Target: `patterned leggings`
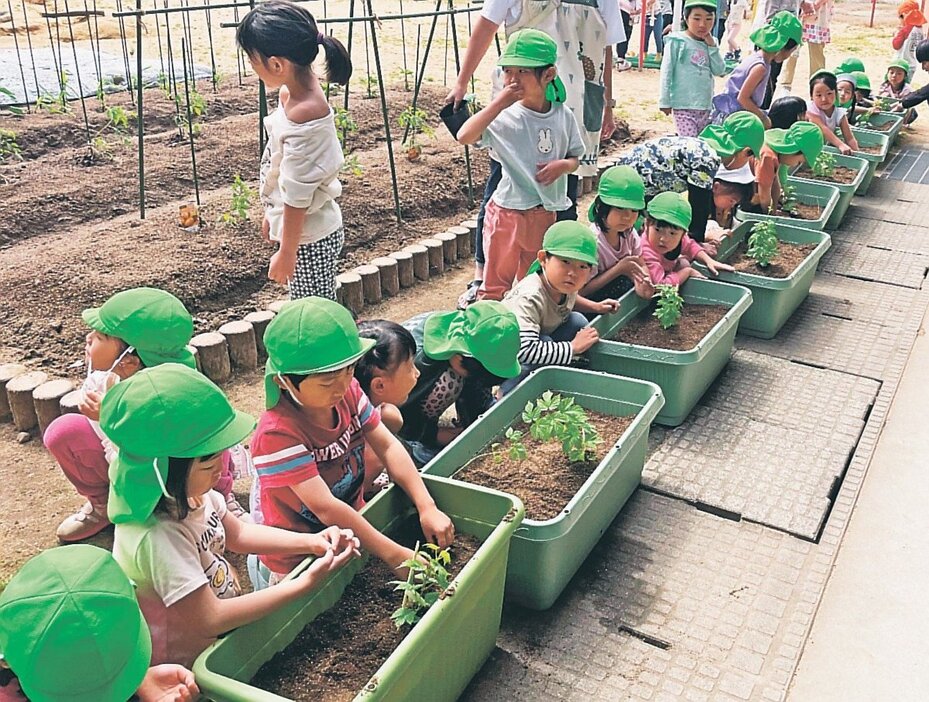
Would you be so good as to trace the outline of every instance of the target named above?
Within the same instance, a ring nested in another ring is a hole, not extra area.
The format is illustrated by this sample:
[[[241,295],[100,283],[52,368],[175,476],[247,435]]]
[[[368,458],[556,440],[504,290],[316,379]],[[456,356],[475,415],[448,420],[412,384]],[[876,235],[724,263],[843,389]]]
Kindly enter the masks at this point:
[[[344,243],[344,230],[341,226],[337,231],[316,242],[300,245],[297,250],[297,261],[294,274],[289,283],[290,296],[291,300],[299,299],[311,296],[316,296],[336,300],[335,281],[338,259]]]
[[[672,115],[678,136],[687,137],[697,137],[700,133],[710,122],[710,110],[683,109],[673,109]]]

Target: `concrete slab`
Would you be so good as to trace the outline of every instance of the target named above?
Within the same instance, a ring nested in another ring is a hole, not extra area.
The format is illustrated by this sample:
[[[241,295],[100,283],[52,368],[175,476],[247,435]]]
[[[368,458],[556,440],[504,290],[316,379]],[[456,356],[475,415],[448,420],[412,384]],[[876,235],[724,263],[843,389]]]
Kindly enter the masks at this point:
[[[867,198],[856,198],[855,202],[863,202],[876,199],[896,201],[919,202],[924,201],[927,192],[925,184],[916,184],[890,180],[881,173],[873,180]]]
[[[868,197],[868,198],[855,198],[846,215],[850,217],[861,217],[913,226],[923,228],[929,227],[929,208],[924,207],[921,200],[906,201],[887,198],[879,200]],[[925,186],[920,185],[916,187],[924,188]]]
[[[925,230],[895,223],[859,217],[847,218],[843,222],[841,229],[829,233],[834,242],[843,242],[902,252],[910,252],[929,256],[929,229]]]
[[[905,287],[920,288],[929,269],[929,255],[910,252],[902,252],[853,243],[837,239],[821,261],[820,270],[862,280],[880,282]]]
[[[903,147],[894,156],[885,163],[882,176],[890,181],[902,181],[913,184],[929,184],[929,151],[919,147]]]
[[[855,279],[823,272],[818,272],[811,289],[811,295],[808,299],[809,304],[825,316],[866,323],[875,322],[887,327],[915,334],[920,324],[919,312],[929,301],[929,290],[918,290]]]

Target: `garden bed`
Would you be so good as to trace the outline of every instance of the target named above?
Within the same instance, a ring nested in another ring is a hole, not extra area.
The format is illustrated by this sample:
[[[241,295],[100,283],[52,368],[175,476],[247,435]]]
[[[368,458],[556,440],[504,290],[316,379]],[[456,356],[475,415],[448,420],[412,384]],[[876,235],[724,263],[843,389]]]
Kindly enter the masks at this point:
[[[853,127],[852,131],[860,147],[857,151],[853,151],[851,155],[864,159],[868,162],[868,170],[857,191],[857,195],[866,195],[869,189],[877,168],[888,156],[891,140],[889,134]],[[839,150],[828,144],[823,150],[831,153],[838,154]]]
[[[839,203],[840,197],[840,192],[837,186],[819,182],[798,180],[787,182],[793,190],[793,198],[795,206],[799,207],[803,216],[795,216],[778,209],[778,214],[771,214],[738,209],[735,215],[735,219],[740,222],[752,220],[770,220],[781,223],[817,230],[823,230]],[[818,217],[811,218],[814,212],[818,212]]]
[[[810,180],[822,181],[832,184],[837,184],[848,185],[854,183],[859,175],[859,170],[842,166],[836,166],[832,174],[824,175],[816,175],[809,166],[803,166],[791,174],[795,177]]]
[[[708,304],[689,304],[685,306],[677,324],[668,329],[663,329],[654,315],[655,306],[652,302],[644,308],[615,334],[610,340],[629,344],[680,351],[686,351],[694,348],[723,318],[729,310],[729,306]]]
[[[744,239],[725,261],[734,267],[737,272],[773,278],[787,278],[799,266],[816,247],[812,244],[794,244],[780,240],[777,254],[766,267],[761,267],[747,252],[748,247]]]
[[[819,175],[807,167],[794,170],[787,182],[794,183],[804,182],[821,183],[827,183],[838,190],[839,196],[837,203],[825,226],[830,229],[838,228],[844,219],[854,195],[861,187],[869,171],[869,163],[866,159],[854,156],[846,156],[825,151],[820,158],[826,161],[818,161],[821,167]],[[834,170],[831,178],[828,173],[830,163],[834,163]],[[854,177],[849,181],[847,176],[849,172],[854,173]],[[841,173],[841,180],[847,182],[838,182],[837,176]]]
[[[780,207],[773,212],[773,216],[812,221],[818,220],[822,214],[823,208],[814,204],[808,204],[800,203],[795,205],[791,210],[786,210]]]

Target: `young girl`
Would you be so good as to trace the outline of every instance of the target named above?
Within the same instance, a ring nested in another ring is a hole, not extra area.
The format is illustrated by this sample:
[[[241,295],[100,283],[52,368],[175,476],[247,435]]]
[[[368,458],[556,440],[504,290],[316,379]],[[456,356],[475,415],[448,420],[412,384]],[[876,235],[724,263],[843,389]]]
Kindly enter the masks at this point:
[[[834,10],[834,0],[814,0],[810,4],[801,9],[801,19],[803,26],[803,41],[807,44],[809,56],[809,70],[811,76],[826,67],[824,50],[826,44],[830,43],[831,39],[830,27]],[[799,58],[799,51],[794,51],[785,63],[780,76],[780,85],[790,92],[797,62]]]
[[[354,364],[375,345],[374,340],[361,338],[349,311],[334,301],[313,297],[287,303],[269,324],[263,337],[268,356],[265,373],[266,411],[261,415],[251,446],[259,483],[259,507],[263,524],[285,528],[305,535],[323,531],[332,524],[353,530],[363,547],[395,569],[412,556],[412,551],[379,532],[357,511],[364,505],[365,445],[369,446],[394,483],[408,495],[418,512],[425,539],[444,547],[454,540],[454,527],[448,516],[438,509],[403,446],[387,428],[354,377]],[[256,587],[278,583],[302,560],[298,551],[289,555],[260,548],[255,550],[263,567]]]
[[[654,293],[645,263],[641,255],[641,239],[634,226],[641,212],[645,207],[643,179],[630,166],[613,166],[605,171],[600,178],[597,196],[589,207],[588,214],[592,230],[597,236],[597,263],[591,268],[591,279],[580,291],[587,299],[598,301],[609,298],[617,298],[634,288],[638,296],[649,299]]]
[[[849,125],[845,108],[836,106],[837,83],[835,74],[822,70],[814,74],[810,81],[810,99],[807,109],[807,120],[819,126],[823,133],[825,141],[839,149],[842,154],[849,155],[854,151],[858,150],[858,143]],[[844,139],[839,139],[836,133],[840,130]]]
[[[121,451],[109,469],[112,482],[108,511],[116,526],[113,553],[118,563],[138,588],[139,604],[152,633],[152,662],[188,665],[221,634],[261,618],[286,603],[303,596],[358,553],[359,544],[350,531],[333,528],[321,534],[294,533],[239,521],[227,511],[224,499],[213,489],[221,474],[221,452],[246,438],[256,423],[252,416],[234,410],[220,389],[197,371],[174,363],[142,371],[107,393],[101,407],[101,428]],[[242,595],[236,573],[225,557],[226,546],[239,553],[262,551],[301,557],[314,554],[316,560],[303,574],[269,591]]]
[[[286,0],[268,0],[246,14],[238,28],[236,39],[256,73],[269,89],[279,89],[279,106],[265,120],[268,142],[261,160],[261,199],[266,211],[261,233],[267,240],[278,242],[280,248],[271,258],[268,277],[283,285],[289,285],[291,299],[316,295],[335,299],[336,264],[344,242],[341,210],[335,200],[343,190],[338,178],[343,158],[332,111],[318,79],[311,67],[322,47],[325,53],[328,82],[346,85],[352,71],[351,59],[339,40],[320,32],[312,15],[304,8]]]
[[[729,13],[726,22],[726,29],[724,37],[727,43],[728,50],[724,57],[725,61],[734,61],[739,62],[742,58],[742,54],[739,42],[739,36],[745,19],[751,19],[752,4],[747,0],[729,0]]]
[[[850,73],[838,73],[836,81],[837,91],[836,106],[846,110],[846,116],[851,126],[856,124],[858,113],[858,109],[855,94],[855,77]]]
[[[768,111],[768,116],[770,120],[772,128],[786,129],[796,122],[801,121],[806,119],[807,102],[802,97],[790,95],[779,98],[772,103]]]
[[[854,71],[852,74],[855,80],[855,98],[857,108],[864,110],[869,109],[874,106],[871,94],[871,86],[869,77],[862,71]]]
[[[750,38],[759,48],[740,63],[728,78],[723,92],[713,98],[712,123],[721,124],[727,116],[740,110],[748,110],[760,118],[766,128],[770,128],[770,121],[761,107],[771,72],[771,62],[783,62],[800,43],[803,29],[799,19],[787,10],[776,13],[764,26],[752,32]]]
[[[667,192],[658,195],[649,202],[647,209],[646,228],[647,234],[642,243],[643,257],[648,267],[652,283],[679,286],[691,277],[698,278],[706,277],[690,265],[694,259],[700,261],[715,275],[720,271],[733,271],[731,266],[713,260],[707,252],[686,234],[691,224],[692,212],[689,203],[677,193]]]
[[[908,61],[907,80],[913,80],[917,60],[916,47],[927,38],[922,28],[928,21],[921,11],[918,3],[914,0],[906,0],[898,6],[897,10],[900,26],[899,30],[892,40],[892,46],[897,52],[895,58]]]
[[[492,301],[480,301],[463,310],[452,312],[435,312],[419,315],[403,323],[415,340],[419,350],[416,354],[415,363],[419,376],[415,386],[400,408],[403,418],[403,428],[399,435],[408,443],[416,465],[423,465],[489,408],[494,403],[492,389],[520,372],[516,359],[519,346],[519,327],[515,316],[500,303]],[[451,405],[455,405],[456,423],[454,427],[439,426],[439,418]]]
[[[909,84],[908,78],[910,65],[905,59],[897,59],[888,66],[884,81],[879,88],[878,95],[882,97],[887,97],[899,101],[913,94],[913,90]],[[904,124],[911,124],[917,117],[916,111],[911,108],[905,111],[895,103],[893,110],[904,112]]]
[[[770,212],[780,203],[781,183],[786,180],[788,168],[802,164],[805,160],[811,167],[822,150],[824,143],[823,133],[819,126],[807,121],[799,121],[786,130],[780,129],[766,130],[764,144],[760,156],[753,165],[756,184],[756,194],[753,202],[764,213]]]
[[[897,110],[909,109],[929,99],[929,84],[925,84],[913,93],[902,100],[895,108]],[[923,41],[917,48],[916,53],[917,59],[920,63],[923,71],[929,71],[929,41]]]
[[[678,136],[695,137],[708,124],[713,94],[713,76],[725,75],[726,67],[712,33],[716,17],[716,0],[685,0],[684,9],[685,31],[673,32],[666,37],[660,75],[659,110],[673,117]]]

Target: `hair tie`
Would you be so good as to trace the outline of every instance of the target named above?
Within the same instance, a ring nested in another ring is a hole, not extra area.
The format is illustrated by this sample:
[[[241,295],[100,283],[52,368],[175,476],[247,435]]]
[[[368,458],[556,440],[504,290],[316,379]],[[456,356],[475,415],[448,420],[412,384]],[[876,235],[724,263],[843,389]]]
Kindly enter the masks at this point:
[[[317,40],[318,44],[324,44],[325,34],[321,32],[319,32],[317,36]]]

